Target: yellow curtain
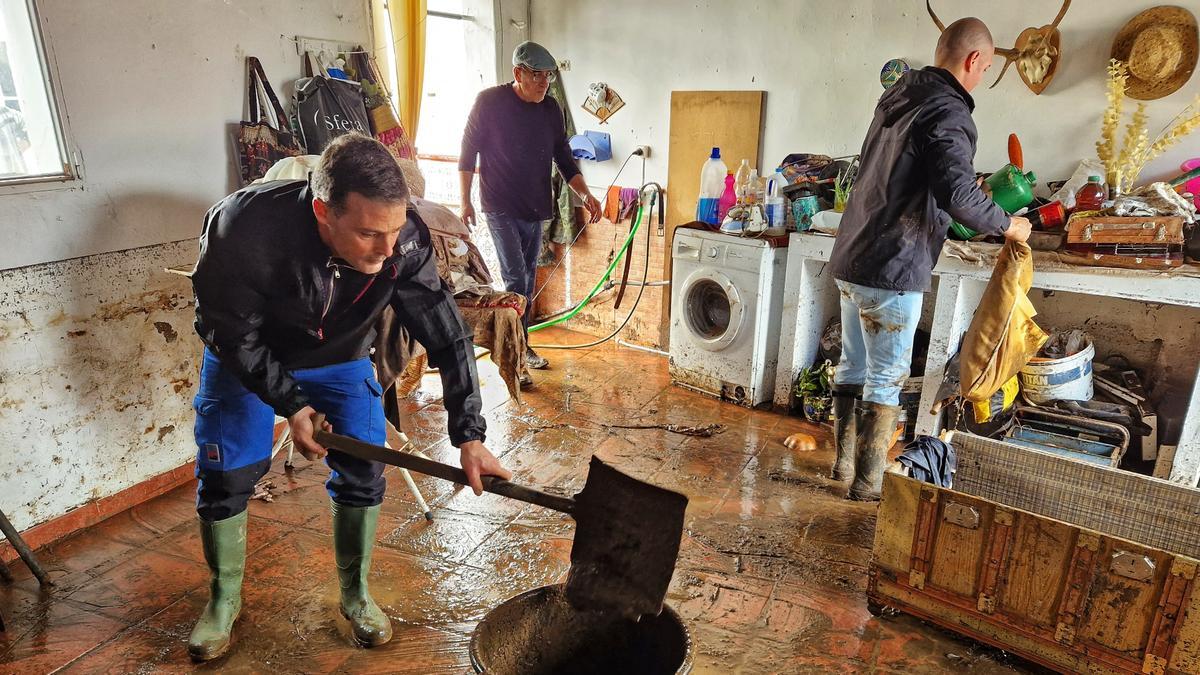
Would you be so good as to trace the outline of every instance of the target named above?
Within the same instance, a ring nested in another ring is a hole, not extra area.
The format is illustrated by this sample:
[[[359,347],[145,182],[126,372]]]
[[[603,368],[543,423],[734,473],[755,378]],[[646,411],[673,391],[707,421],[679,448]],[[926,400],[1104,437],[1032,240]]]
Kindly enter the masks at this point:
[[[399,116],[406,132],[415,143],[420,114],[423,85],[425,60],[427,0],[371,0],[375,45],[377,49],[387,50],[391,53],[377,56],[391,91],[396,92]]]

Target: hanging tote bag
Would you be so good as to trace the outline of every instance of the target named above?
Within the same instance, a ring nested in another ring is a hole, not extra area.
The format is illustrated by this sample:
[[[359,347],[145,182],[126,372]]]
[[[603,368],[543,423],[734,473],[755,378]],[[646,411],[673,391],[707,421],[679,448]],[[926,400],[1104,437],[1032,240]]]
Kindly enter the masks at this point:
[[[295,99],[297,114],[304,145],[309,154],[319,154],[335,137],[352,132],[370,134],[370,124],[363,98],[361,85],[355,82],[329,77],[310,52],[305,54],[305,71],[312,76],[297,81]]]
[[[240,176],[242,187],[260,178],[279,160],[301,154],[301,148],[288,127],[287,117],[275,94],[257,57],[248,56],[247,61],[247,97],[248,119],[241,122],[235,133],[235,143],[238,155]]]
[[[398,159],[416,160],[416,154],[413,147],[411,138],[404,128],[392,103],[374,56],[367,53],[360,46],[353,56],[353,61],[355,76],[361,83],[370,120],[372,135],[383,144]]]

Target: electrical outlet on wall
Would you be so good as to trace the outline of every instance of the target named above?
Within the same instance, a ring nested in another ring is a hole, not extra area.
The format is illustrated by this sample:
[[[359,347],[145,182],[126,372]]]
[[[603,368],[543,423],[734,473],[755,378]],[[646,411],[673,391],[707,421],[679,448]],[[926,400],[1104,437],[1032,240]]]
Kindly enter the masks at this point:
[[[651,150],[650,146],[646,145],[640,145],[635,147],[635,154],[643,157],[644,158],[649,158],[651,154]]]

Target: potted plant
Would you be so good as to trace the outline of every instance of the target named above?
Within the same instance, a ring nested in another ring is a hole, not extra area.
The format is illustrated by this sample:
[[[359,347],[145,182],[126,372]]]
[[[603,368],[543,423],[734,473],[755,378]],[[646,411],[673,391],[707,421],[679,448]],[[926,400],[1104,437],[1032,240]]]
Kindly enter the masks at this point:
[[[811,422],[820,424],[826,422],[832,402],[832,393],[831,384],[834,366],[831,361],[826,360],[821,364],[804,368],[799,373],[794,384],[793,393],[794,397],[798,402],[804,418]]]
[[[851,169],[847,168],[846,170],[839,172],[834,181],[834,203],[833,210],[838,213],[844,213],[851,189],[853,184],[854,176]]]

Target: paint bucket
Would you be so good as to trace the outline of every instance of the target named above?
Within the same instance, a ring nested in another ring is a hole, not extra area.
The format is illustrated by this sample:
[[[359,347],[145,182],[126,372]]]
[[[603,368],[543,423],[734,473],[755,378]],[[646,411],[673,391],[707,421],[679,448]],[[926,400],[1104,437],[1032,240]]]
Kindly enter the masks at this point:
[[[567,602],[562,585],[551,585],[525,592],[506,601],[488,613],[474,630],[470,645],[470,656],[475,672],[496,675],[540,675],[552,673],[621,673],[625,675],[669,675],[690,673],[694,653],[689,632],[677,613],[666,605],[658,616],[644,616],[637,622],[601,614],[576,610]]]
[[[1093,370],[1092,363],[1095,351],[1092,342],[1088,340],[1086,347],[1076,354],[1062,358],[1055,358],[1034,357],[1019,373],[1022,393],[1028,401],[1035,404],[1041,404],[1056,400],[1090,401],[1093,396]]]

